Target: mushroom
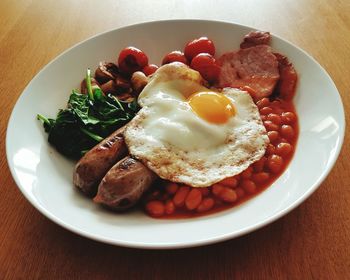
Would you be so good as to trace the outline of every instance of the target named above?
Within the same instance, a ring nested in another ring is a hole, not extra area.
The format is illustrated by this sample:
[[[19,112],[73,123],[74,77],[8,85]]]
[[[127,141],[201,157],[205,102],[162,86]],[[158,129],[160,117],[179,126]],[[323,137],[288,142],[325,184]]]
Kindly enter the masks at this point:
[[[131,85],[129,80],[124,78],[120,75],[116,77],[115,82],[118,88],[122,90],[124,89],[124,91],[129,91],[131,89]]]
[[[117,85],[114,80],[109,80],[109,81],[101,85],[101,89],[104,93],[108,94],[109,93],[113,95],[116,95],[118,93],[118,89]]]
[[[143,72],[139,71],[135,72],[134,72],[131,78],[131,84],[132,88],[134,91],[134,93],[138,95],[143,89],[147,84],[148,83],[148,79]]]
[[[119,75],[113,80],[111,80],[101,85],[101,88],[104,93],[109,93],[115,95],[117,95],[131,92],[131,86],[130,82],[126,79]]]
[[[116,78],[119,72],[118,69],[117,65],[113,63],[100,62],[98,67],[95,72],[95,77],[97,81],[101,84],[103,84],[107,82]]]

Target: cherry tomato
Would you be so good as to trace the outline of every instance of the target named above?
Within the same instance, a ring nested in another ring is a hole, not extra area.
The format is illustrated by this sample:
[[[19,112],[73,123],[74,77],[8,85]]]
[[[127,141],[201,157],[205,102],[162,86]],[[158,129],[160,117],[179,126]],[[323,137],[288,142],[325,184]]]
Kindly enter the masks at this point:
[[[142,70],[143,73],[147,76],[148,76],[154,73],[159,67],[157,65],[153,64],[148,64],[150,65],[146,65]]]
[[[139,71],[148,64],[148,58],[144,52],[134,47],[127,47],[120,52],[118,60],[118,64],[120,71],[127,74],[131,74],[137,71]]]
[[[201,53],[194,57],[191,62],[191,68],[198,71],[202,76],[205,79],[210,82],[213,82],[217,80],[220,73],[220,67],[217,65],[215,60],[213,56],[207,53]]]
[[[188,65],[188,61],[184,54],[180,51],[173,51],[169,53],[163,58],[162,65],[171,63],[172,62],[181,62]]]
[[[215,53],[215,47],[213,41],[212,41],[206,37],[201,37],[199,38],[194,40],[188,43],[185,47],[184,53],[188,60],[190,61],[196,56],[201,53],[206,53],[211,54],[213,57]]]

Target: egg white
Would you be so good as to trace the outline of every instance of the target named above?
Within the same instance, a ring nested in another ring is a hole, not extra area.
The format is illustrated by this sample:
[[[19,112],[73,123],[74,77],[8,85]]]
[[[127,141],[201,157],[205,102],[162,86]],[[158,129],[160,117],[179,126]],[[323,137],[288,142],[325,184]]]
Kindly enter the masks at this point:
[[[195,187],[207,187],[227,177],[236,175],[244,170],[252,163],[260,159],[264,154],[269,141],[258,110],[249,94],[243,91],[229,88],[224,89],[222,93],[230,99],[236,109],[236,115],[232,117],[224,124],[213,124],[199,117],[191,108],[187,101],[188,97],[194,93],[209,90],[204,86],[205,82],[199,73],[180,63],[172,63],[159,68],[139,96],[138,101],[142,108],[137,115],[127,126],[124,135],[130,154],[140,160],[163,179],[186,184]]]

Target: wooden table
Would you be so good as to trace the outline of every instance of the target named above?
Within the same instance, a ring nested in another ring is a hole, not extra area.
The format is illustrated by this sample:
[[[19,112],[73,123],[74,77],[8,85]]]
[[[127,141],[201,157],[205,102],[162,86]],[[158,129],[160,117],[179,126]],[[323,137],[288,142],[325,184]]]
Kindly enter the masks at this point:
[[[1,0],[0,5],[0,39],[1,145],[0,248],[0,279],[7,279],[234,279],[350,279],[350,183],[349,138],[347,134],[341,154],[332,172],[317,191],[303,204],[286,216],[260,230],[237,239],[205,247],[177,250],[153,251],[130,249],[107,245],[89,240],[72,233],[54,224],[34,209],[17,188],[8,168],[5,155],[5,139],[7,123],[12,109],[25,86],[42,67],[65,49],[80,41],[103,31],[143,21],[174,18],[193,18],[216,19],[241,23],[272,32],[296,44],[311,54],[324,66],[335,82],[342,96],[346,112],[350,109],[350,2],[346,0],[331,1],[323,0],[253,1],[189,1],[165,1],[123,0],[117,1],[67,0],[63,1],[17,0]]]

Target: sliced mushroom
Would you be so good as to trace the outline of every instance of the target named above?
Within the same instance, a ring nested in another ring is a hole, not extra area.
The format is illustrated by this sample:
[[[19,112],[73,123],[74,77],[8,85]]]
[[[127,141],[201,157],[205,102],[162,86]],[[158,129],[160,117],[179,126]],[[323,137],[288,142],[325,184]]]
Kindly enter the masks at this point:
[[[111,80],[101,85],[101,89],[104,93],[109,94],[109,93],[115,95],[118,93],[118,88],[114,80]]]
[[[122,92],[124,88],[124,91],[129,91],[131,88],[131,84],[129,80],[119,75],[115,78],[115,82],[119,90],[120,88]]]
[[[119,72],[118,69],[117,65],[113,63],[100,62],[99,67],[96,69],[95,73],[95,77],[97,81],[101,84],[103,84],[111,80],[114,80],[117,76]]]
[[[132,97],[132,91],[130,82],[126,79],[120,76],[118,76],[115,80],[111,80],[106,83],[104,83],[101,87],[102,91],[107,94],[111,93],[110,94],[118,96],[118,99],[125,100],[131,97]]]

